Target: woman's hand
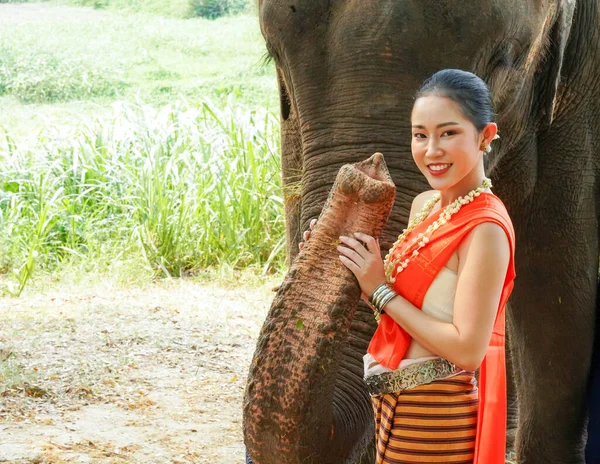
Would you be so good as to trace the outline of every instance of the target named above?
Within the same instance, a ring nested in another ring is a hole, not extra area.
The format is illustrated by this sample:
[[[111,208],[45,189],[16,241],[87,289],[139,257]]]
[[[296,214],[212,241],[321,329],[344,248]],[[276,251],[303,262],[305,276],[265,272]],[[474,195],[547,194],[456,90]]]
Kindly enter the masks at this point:
[[[311,220],[309,226],[309,230],[306,230],[303,234],[303,241],[298,244],[300,251],[303,247],[305,243],[304,242],[308,240],[310,236],[310,234],[317,222],[317,218]]]
[[[368,235],[361,233],[355,233],[353,237],[340,236],[340,240],[343,244],[336,248],[341,254],[339,258],[342,263],[350,270],[351,270],[357,279],[364,295],[368,298],[379,285],[386,282],[385,273],[378,240]]]

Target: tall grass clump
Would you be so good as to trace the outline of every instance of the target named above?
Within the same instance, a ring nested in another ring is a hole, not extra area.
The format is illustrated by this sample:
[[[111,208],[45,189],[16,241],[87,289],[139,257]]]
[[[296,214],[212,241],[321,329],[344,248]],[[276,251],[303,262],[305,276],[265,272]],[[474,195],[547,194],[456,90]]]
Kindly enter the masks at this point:
[[[148,106],[116,103],[110,120],[93,121],[71,132],[45,131],[31,143],[15,142],[7,133],[0,137],[0,270],[13,276],[10,292],[19,294],[36,268],[50,272],[74,266],[84,272],[109,272],[118,261],[128,260],[136,268],[161,276],[179,276],[208,267],[224,265],[233,269],[254,266],[264,271],[281,268],[284,262],[284,227],[280,176],[277,118],[269,112],[230,106],[219,109],[208,103],[192,106],[182,103],[157,109]]]

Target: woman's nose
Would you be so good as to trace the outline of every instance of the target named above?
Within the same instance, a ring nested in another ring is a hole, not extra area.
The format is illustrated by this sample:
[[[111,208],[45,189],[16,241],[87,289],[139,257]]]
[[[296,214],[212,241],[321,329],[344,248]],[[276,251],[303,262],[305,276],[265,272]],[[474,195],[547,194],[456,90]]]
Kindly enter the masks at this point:
[[[429,145],[428,143],[427,151],[426,155],[432,157],[440,156],[442,153],[441,149],[440,151],[439,143],[438,142],[434,140],[430,140]]]

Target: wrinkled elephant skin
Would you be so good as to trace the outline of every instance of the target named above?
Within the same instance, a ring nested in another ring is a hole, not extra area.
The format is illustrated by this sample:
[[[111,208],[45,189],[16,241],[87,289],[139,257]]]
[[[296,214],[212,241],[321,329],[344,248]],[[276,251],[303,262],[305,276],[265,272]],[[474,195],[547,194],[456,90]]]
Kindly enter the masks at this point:
[[[326,204],[310,239],[293,264],[275,298],[260,334],[249,377],[244,403],[244,437],[249,453],[257,464],[307,463],[321,464],[341,462],[351,454],[353,445],[368,431],[348,427],[356,421],[352,416],[358,413],[364,417],[362,421],[367,427],[371,410],[364,407],[362,411],[334,408],[334,386],[340,372],[341,346],[350,342],[348,335],[361,293],[355,277],[338,259],[339,236],[359,231],[378,237],[390,213],[396,192],[381,154],[377,153],[365,162],[342,167]],[[363,322],[363,332],[369,334],[370,326]]]

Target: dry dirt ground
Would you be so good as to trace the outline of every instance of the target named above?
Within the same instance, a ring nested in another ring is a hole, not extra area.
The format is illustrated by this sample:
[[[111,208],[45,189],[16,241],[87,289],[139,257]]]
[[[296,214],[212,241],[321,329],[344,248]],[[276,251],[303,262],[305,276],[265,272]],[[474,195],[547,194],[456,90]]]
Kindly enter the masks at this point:
[[[241,404],[247,372],[257,336],[273,295],[271,289],[277,282],[268,282],[259,287],[231,288],[180,280],[155,284],[143,289],[116,289],[105,286],[89,290],[67,289],[0,301],[0,463],[11,463],[168,463],[234,464],[243,462],[244,453],[241,430]]]

